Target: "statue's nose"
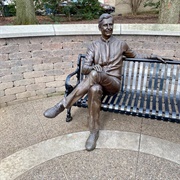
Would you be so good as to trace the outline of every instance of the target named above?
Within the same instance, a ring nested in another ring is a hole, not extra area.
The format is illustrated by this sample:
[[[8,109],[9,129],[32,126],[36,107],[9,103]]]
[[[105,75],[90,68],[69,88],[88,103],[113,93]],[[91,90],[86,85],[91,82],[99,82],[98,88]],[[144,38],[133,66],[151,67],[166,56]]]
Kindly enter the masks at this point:
[[[112,28],[111,25],[108,25],[108,29],[111,29]]]

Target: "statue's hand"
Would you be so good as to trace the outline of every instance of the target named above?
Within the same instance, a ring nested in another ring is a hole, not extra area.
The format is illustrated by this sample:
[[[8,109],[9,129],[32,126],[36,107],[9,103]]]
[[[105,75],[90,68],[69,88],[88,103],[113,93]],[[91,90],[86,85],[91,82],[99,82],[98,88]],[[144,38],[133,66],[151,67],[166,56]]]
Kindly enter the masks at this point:
[[[98,72],[102,72],[103,71],[102,67],[98,64],[96,64],[95,66],[94,64],[93,70],[97,71]]]
[[[151,57],[152,59],[156,59],[164,63],[166,63],[166,62],[161,56],[153,55],[152,53]]]

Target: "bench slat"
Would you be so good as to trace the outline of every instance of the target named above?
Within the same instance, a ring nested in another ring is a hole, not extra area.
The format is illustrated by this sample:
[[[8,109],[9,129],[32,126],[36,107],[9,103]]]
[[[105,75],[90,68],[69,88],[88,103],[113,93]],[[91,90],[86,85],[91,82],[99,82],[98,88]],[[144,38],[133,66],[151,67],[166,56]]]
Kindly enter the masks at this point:
[[[168,119],[170,116],[169,104],[170,102],[168,100],[169,89],[170,79],[170,75],[171,69],[170,65],[167,65],[166,73],[167,71],[166,78],[165,89],[164,94],[165,108],[165,119]]]
[[[142,116],[144,107],[145,97],[146,99],[146,93],[145,95],[146,91],[145,93],[146,89],[146,86],[148,73],[148,69],[149,63],[145,63],[145,66],[143,70],[144,70],[143,79],[143,83],[141,87],[142,89],[141,93],[141,97],[139,111],[139,115]]]
[[[162,108],[163,102],[163,94],[164,88],[163,87],[165,79],[165,64],[162,64],[161,67],[160,81],[159,85],[159,89],[158,100],[159,98],[158,103],[159,101],[158,106],[158,116],[157,114],[158,119],[162,119],[163,113],[163,106]]]
[[[115,113],[119,113],[121,111],[119,109],[120,105],[119,105],[122,99],[123,93],[121,92],[123,92],[122,90],[119,94],[118,92],[118,96],[115,107],[114,106],[114,111]]]
[[[134,103],[133,106],[133,110],[132,110],[134,115],[136,115],[137,114],[138,106],[139,108],[138,103],[140,95],[141,85],[143,73],[142,74],[143,70],[143,64],[141,61],[139,64],[139,68],[138,66],[139,70],[138,75],[137,90],[135,97]]]
[[[156,69],[155,74],[156,72],[154,83],[153,94],[152,107],[151,112],[152,110],[152,116],[155,118],[157,110],[156,111],[157,107],[157,103],[158,91],[158,87],[159,83],[158,82],[158,78],[160,71],[160,64],[156,64]]]
[[[119,94],[115,94],[112,98],[110,102],[109,109],[110,112],[113,112],[114,110],[115,102],[117,98],[117,95]]]
[[[179,73],[177,73],[178,75],[177,90],[176,97],[177,111],[178,109],[179,121],[180,119],[180,66],[178,66],[178,69]]]
[[[149,72],[149,76],[150,74],[148,82],[147,97],[146,104],[145,113],[145,117],[149,117],[150,115],[150,109],[151,99],[151,95],[153,80],[153,75],[155,68],[154,66],[156,65],[153,63],[151,65],[150,63]]]
[[[123,100],[121,104],[120,110],[123,112],[124,112],[126,100],[127,100],[128,92],[127,94],[128,88],[128,84],[130,83],[129,78],[127,75],[128,63],[129,62],[125,62],[124,65],[124,69],[123,78],[123,85],[124,89],[123,87],[123,92],[125,92],[125,97],[127,98],[122,98]],[[127,81],[124,80],[125,79],[127,79]]]
[[[170,101],[172,112],[172,119],[176,119],[177,110],[176,109],[176,103],[174,99],[175,98],[174,94],[175,96],[175,92],[176,80],[177,70],[177,66],[174,66],[172,72],[172,76],[171,74],[172,78],[172,83],[170,91]]]
[[[134,63],[133,72],[132,86],[132,90],[129,100],[127,104],[127,112],[130,112],[133,106],[134,105],[132,105],[135,94],[136,84],[138,73],[137,75],[138,71],[138,63]],[[132,62],[131,63],[132,65]]]

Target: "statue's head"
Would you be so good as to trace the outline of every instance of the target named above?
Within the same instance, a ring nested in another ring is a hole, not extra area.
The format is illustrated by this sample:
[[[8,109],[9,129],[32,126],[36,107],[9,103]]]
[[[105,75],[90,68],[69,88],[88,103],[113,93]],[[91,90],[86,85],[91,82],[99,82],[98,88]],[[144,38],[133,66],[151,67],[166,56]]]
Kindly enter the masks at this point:
[[[99,18],[98,26],[100,31],[101,31],[102,37],[105,39],[109,39],[111,36],[113,32],[113,28],[114,20],[112,15],[110,14],[104,13],[106,14],[102,14]]]
[[[104,19],[112,19],[114,25],[114,19],[112,15],[107,13],[102,14],[99,18],[98,23],[98,25],[99,29],[100,27],[101,26]]]

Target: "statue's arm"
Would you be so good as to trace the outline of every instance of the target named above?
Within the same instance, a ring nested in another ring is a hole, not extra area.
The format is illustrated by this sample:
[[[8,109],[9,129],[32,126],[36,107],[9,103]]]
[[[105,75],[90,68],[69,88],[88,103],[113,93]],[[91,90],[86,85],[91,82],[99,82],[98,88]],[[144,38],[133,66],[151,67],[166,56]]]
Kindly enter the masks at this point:
[[[94,49],[92,44],[88,49],[86,55],[86,57],[84,63],[82,67],[82,73],[86,75],[90,73],[93,69],[93,66],[94,62],[93,64],[94,60]]]
[[[137,53],[131,49],[130,49],[128,45],[124,42],[123,49],[124,47],[124,51],[123,55],[130,58],[134,58],[147,59],[153,59],[158,60],[164,63],[165,63],[164,59],[161,57],[153,54],[149,55],[145,54],[139,54]]]
[[[124,43],[123,41],[123,55],[129,58],[143,58],[141,59],[145,58],[149,58],[148,59],[152,56],[151,55],[143,54],[139,54],[134,51],[131,49],[130,48],[125,41]]]

